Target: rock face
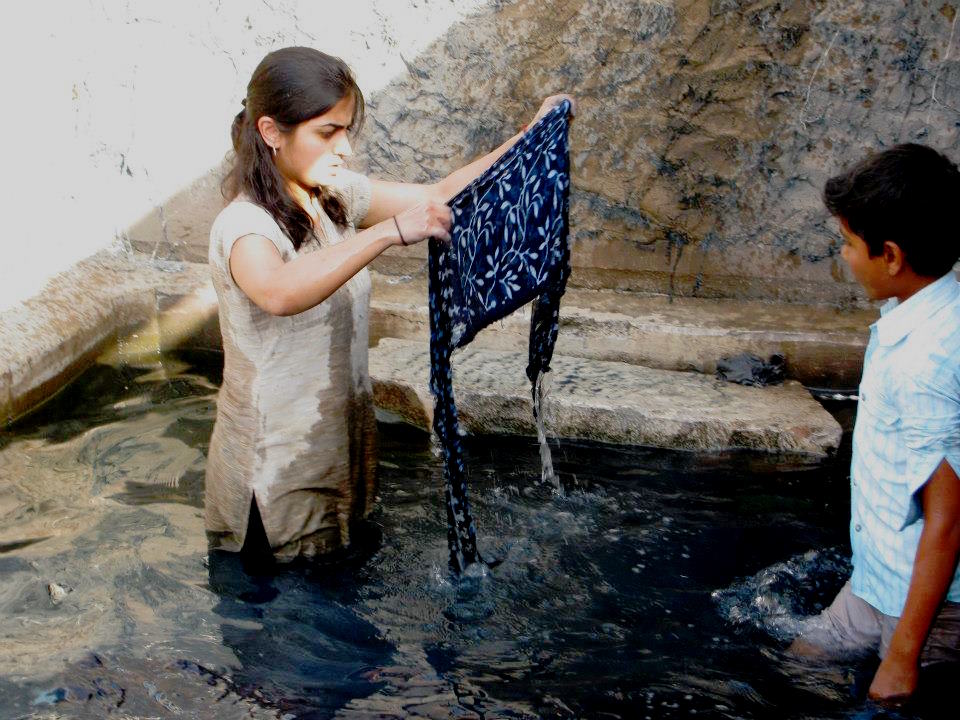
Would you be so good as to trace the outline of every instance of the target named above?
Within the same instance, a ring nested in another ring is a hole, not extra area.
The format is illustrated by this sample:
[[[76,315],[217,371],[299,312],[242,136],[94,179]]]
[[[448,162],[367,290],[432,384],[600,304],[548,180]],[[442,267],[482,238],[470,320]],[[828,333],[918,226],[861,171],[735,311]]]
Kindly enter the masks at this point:
[[[210,224],[221,206],[219,161],[229,148],[228,129],[255,64],[270,50],[289,45],[311,45],[343,57],[352,65],[369,99],[369,120],[358,141],[356,164],[381,178],[435,179],[497,145],[532,116],[541,97],[563,89],[581,102],[573,136],[574,284],[708,297],[839,302],[862,298],[837,258],[837,237],[819,203],[824,179],[871,149],[913,139],[948,149],[956,145],[960,105],[960,33],[953,33],[959,1],[693,0],[376,0],[339,6],[333,18],[326,3],[274,0],[268,4],[226,3],[120,8],[113,11],[82,4],[53,19],[30,9],[21,38],[25,52],[50,54],[42,84],[64,90],[37,98],[50,144],[47,163],[37,163],[29,148],[14,148],[14,168],[32,182],[21,182],[12,206],[21,207],[23,241],[0,250],[0,268],[11,268],[0,287],[0,308],[30,295],[55,272],[115,241],[156,258],[205,262]],[[169,77],[182,77],[189,113],[169,100]],[[403,271],[422,267],[422,247],[387,263]],[[60,179],[51,201],[28,190],[54,174]],[[109,38],[91,55],[85,37]],[[23,94],[37,78],[14,78]],[[43,225],[28,220],[46,214]]]
[[[456,26],[409,64],[409,73],[374,96],[358,156],[371,174],[415,180],[434,179],[500,143],[508,130],[531,118],[541,97],[557,91],[571,92],[580,102],[572,132],[574,284],[700,296],[842,302],[862,297],[839,261],[839,239],[818,197],[825,179],[868,152],[900,142],[919,141],[948,150],[956,144],[960,112],[960,33],[955,33],[957,2],[827,2],[823,0],[626,0],[495,3],[491,10]],[[394,270],[410,271],[424,250],[418,247],[392,263]]]
[[[5,91],[11,96],[30,96],[34,131],[45,138],[41,156],[27,143],[12,143],[4,160],[7,173],[18,180],[6,188],[8,236],[17,240],[0,244],[0,311],[37,293],[48,279],[110,245],[131,247],[157,258],[204,261],[210,224],[222,202],[217,168],[230,147],[230,129],[254,67],[270,50],[303,44],[349,60],[365,93],[373,94],[406,69],[404,59],[411,59],[455,23],[488,6],[488,0],[375,0],[336,4],[298,0],[242,1],[238,2],[156,3],[73,3],[52,14],[46,5],[22,5],[16,17],[17,31],[5,36],[3,62],[12,66],[22,57],[44,57],[30,72],[9,74]],[[177,80],[176,102],[170,92],[171,77]]]
[[[809,386],[854,389],[859,383],[870,324],[876,319],[875,311],[748,300],[679,298],[573,287],[563,297],[556,353],[567,356],[617,361],[654,368],[701,372],[713,375],[720,359],[748,352],[766,358],[775,353],[785,356],[788,376]],[[426,278],[374,274],[370,318],[370,345],[388,337],[429,342]],[[471,343],[480,348],[526,351],[529,343],[530,317],[529,305],[480,332]]]
[[[822,456],[838,448],[842,428],[798,382],[790,381],[781,386],[754,388],[718,381],[702,374],[652,369],[624,363],[555,356],[549,384],[551,389],[544,400],[543,415],[548,434],[558,437],[701,451],[746,448]],[[454,386],[462,430],[472,434],[535,434],[531,408],[530,386],[525,375],[526,353],[480,349],[468,346],[454,356]],[[370,353],[370,371],[377,406],[395,413],[408,422],[426,428],[431,426],[433,401],[428,388],[429,354],[423,343],[384,338]]]

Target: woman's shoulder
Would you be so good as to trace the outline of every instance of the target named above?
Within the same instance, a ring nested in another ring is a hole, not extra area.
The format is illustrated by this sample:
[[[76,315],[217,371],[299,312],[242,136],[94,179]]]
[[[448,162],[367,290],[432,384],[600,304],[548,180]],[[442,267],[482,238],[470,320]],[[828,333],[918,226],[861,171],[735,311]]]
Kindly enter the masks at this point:
[[[239,196],[231,201],[219,212],[212,225],[210,233],[211,258],[215,256],[229,256],[232,246],[238,239],[247,235],[260,235],[271,241],[284,257],[292,250],[292,246],[278,223],[266,209],[244,196]]]
[[[239,225],[248,224],[256,228],[261,228],[266,225],[278,230],[281,228],[267,210],[252,200],[243,196],[238,196],[223,207],[214,220],[213,229],[223,230]],[[255,229],[248,232],[256,232]]]

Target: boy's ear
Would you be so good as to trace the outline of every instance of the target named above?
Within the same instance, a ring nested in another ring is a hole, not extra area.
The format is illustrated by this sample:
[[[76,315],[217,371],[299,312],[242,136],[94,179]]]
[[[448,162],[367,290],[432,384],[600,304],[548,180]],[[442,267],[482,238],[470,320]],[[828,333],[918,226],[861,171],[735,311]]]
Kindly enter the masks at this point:
[[[890,241],[885,241],[882,252],[887,268],[889,276],[893,277],[897,275],[906,265],[904,253],[897,243]]]

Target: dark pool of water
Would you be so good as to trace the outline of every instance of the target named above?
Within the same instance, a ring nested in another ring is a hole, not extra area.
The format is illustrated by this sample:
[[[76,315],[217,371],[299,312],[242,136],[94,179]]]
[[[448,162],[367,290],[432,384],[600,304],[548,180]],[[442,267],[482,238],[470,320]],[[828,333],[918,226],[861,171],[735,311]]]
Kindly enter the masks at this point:
[[[246,566],[237,556],[208,554],[202,537],[203,459],[213,420],[219,357],[181,354],[152,369],[97,367],[31,417],[0,434],[0,650],[0,718],[111,717],[281,718],[371,717],[554,718],[824,718],[935,717],[941,678],[924,678],[928,690],[906,711],[884,711],[863,701],[873,665],[800,665],[781,654],[800,618],[830,600],[847,573],[847,448],[819,465],[748,453],[696,454],[554,442],[554,467],[565,486],[562,496],[540,482],[539,453],[534,439],[478,438],[466,444],[482,553],[503,562],[487,574],[457,580],[448,574],[440,467],[426,434],[404,426],[381,424],[381,502],[353,551],[335,561],[269,569]],[[849,427],[852,407],[839,403],[833,408]],[[51,582],[64,592],[54,600]]]

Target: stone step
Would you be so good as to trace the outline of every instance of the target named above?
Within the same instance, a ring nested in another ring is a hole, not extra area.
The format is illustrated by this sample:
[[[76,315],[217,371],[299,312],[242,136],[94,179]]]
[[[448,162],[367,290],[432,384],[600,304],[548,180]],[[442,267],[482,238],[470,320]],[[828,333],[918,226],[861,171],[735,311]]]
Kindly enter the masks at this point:
[[[660,369],[714,373],[718,359],[747,351],[765,358],[776,352],[785,355],[788,375],[808,386],[824,388],[854,388],[858,385],[870,323],[878,316],[874,310],[768,303],[759,301],[676,298],[570,287],[563,298],[557,352],[566,356],[618,361]],[[390,275],[374,272],[370,320],[371,346],[388,337],[427,341],[429,334],[426,278],[422,275]],[[481,332],[473,342],[477,347],[508,350],[525,350],[528,344],[529,306]]]
[[[95,362],[140,364],[156,362],[162,352],[180,347],[218,349],[220,345],[216,298],[206,264],[156,261],[148,257],[102,251],[51,279],[40,293],[0,312],[0,429],[43,402]]]
[[[838,448],[842,430],[834,418],[796,381],[763,388],[746,387],[716,380],[708,375],[650,368],[621,362],[592,360],[555,354],[543,411],[548,436],[699,451],[745,448],[822,457]],[[453,356],[454,390],[462,428],[470,434],[535,434],[531,405],[531,390],[524,371],[527,360],[525,352],[481,348],[473,343]],[[425,342],[385,338],[370,350],[369,363],[376,405],[421,428],[431,427],[433,402],[429,389],[429,351]]]

